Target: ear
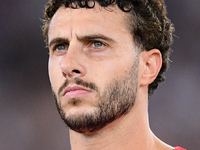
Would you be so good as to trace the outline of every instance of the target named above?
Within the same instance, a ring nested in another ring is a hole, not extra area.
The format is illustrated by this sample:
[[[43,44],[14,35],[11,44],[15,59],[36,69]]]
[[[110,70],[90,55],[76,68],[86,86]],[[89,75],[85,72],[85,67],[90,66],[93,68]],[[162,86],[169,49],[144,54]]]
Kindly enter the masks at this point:
[[[162,56],[159,50],[157,49],[153,49],[149,51],[144,51],[140,53],[140,58],[141,56],[140,60],[142,61],[140,65],[141,65],[140,68],[141,66],[140,72],[141,70],[140,78],[141,76],[140,81],[140,86],[147,86],[153,82],[157,76],[161,68],[162,64]]]

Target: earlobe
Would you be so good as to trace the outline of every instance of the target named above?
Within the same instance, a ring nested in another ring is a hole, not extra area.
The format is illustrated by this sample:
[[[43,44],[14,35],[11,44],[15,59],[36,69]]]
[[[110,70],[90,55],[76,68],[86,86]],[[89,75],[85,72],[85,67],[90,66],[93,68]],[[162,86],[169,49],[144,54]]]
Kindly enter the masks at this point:
[[[141,86],[146,86],[150,84],[154,81],[158,74],[161,68],[162,64],[162,56],[159,50],[157,49],[153,49],[149,51],[146,51],[142,52],[141,58],[143,62],[142,63],[142,67],[141,82]]]

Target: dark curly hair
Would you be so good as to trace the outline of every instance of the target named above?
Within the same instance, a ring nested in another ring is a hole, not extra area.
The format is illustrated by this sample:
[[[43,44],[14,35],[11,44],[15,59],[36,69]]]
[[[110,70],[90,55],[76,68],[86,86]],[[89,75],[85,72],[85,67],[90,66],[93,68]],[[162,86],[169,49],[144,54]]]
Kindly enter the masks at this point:
[[[116,5],[124,12],[127,12],[129,15],[128,26],[133,37],[135,43],[142,51],[147,50],[145,51],[149,51],[152,49],[159,49],[162,55],[162,59],[163,61],[161,69],[157,77],[149,86],[148,94],[151,96],[158,86],[158,82],[163,82],[165,78],[163,73],[168,69],[169,65],[169,57],[171,49],[170,48],[173,40],[172,36],[174,29],[173,25],[167,16],[166,6],[164,0],[51,0],[46,4],[45,14],[45,18],[43,28],[43,33],[47,43],[48,41],[48,28],[51,20],[54,15],[58,9],[62,6],[69,7],[74,9],[81,8],[85,8],[90,9],[94,8],[96,2],[100,4],[101,6],[105,8],[109,6]],[[91,4],[92,1],[92,6]]]

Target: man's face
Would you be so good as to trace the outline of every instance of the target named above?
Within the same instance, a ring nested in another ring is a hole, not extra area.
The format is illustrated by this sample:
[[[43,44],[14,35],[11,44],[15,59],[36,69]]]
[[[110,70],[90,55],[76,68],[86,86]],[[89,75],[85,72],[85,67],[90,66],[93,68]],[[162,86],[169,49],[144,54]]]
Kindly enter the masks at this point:
[[[94,9],[73,9],[61,7],[54,16],[50,24],[48,37],[50,54],[49,61],[49,74],[53,92],[55,95],[57,106],[62,118],[71,129],[81,133],[87,133],[94,132],[104,127],[109,123],[129,112],[133,105],[136,98],[137,89],[138,61],[138,56],[133,41],[132,35],[130,34],[125,21],[126,14],[115,7],[111,7],[112,11],[109,11],[96,5]]]

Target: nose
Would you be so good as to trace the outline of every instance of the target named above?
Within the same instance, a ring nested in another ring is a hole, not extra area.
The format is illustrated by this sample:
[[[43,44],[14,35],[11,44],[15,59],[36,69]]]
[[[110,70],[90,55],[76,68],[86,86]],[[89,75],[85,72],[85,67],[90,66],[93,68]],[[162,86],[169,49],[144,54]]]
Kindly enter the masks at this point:
[[[68,77],[83,77],[86,73],[86,69],[83,64],[85,63],[82,60],[83,57],[81,53],[78,49],[77,47],[69,46],[68,50],[65,56],[61,62],[60,65],[63,75],[65,78]]]

